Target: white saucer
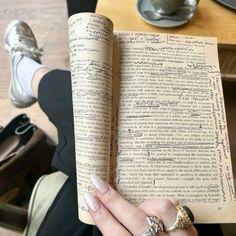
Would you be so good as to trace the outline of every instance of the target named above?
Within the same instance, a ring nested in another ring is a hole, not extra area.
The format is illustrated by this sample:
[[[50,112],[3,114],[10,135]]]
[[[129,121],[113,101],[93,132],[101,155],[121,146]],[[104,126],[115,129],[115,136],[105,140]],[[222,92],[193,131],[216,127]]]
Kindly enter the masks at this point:
[[[183,8],[178,10],[174,16],[179,16],[185,18],[185,17],[189,19],[174,20],[168,19],[153,20],[149,19],[148,18],[144,13],[146,11],[155,11],[153,7],[150,2],[151,1],[143,0],[138,0],[137,3],[137,9],[139,14],[143,20],[152,25],[165,28],[176,27],[185,24],[191,20],[194,15],[195,11],[191,11],[193,10],[190,8]],[[196,0],[185,0],[185,5],[190,5],[194,7],[192,8],[196,7]]]

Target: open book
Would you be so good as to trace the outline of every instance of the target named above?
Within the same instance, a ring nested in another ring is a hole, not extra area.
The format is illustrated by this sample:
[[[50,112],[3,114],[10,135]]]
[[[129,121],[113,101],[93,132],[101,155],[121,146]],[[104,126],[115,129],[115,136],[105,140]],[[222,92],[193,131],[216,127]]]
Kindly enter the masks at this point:
[[[83,196],[83,192],[92,191],[90,176],[95,174],[108,181],[117,189],[119,193],[134,204],[138,204],[145,199],[159,197],[177,198],[181,204],[189,206],[195,216],[195,222],[212,222],[217,223],[236,222],[236,201],[233,179],[227,127],[217,51],[217,43],[215,38],[139,32],[113,32],[113,24],[109,19],[103,16],[90,13],[80,13],[69,18],[70,58],[71,62],[73,105],[74,118],[79,216],[83,222],[92,223]]]

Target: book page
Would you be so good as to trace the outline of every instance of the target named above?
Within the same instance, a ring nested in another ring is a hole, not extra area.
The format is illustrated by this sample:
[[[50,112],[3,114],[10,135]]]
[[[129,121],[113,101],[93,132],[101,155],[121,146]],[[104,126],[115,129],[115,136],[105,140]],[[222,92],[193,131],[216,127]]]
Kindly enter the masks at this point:
[[[112,89],[112,59],[113,37],[113,27],[111,21],[105,17],[99,15],[87,13],[80,13],[69,18],[69,32],[70,54],[72,85],[73,108],[74,120],[75,143],[76,155],[76,162],[77,184],[78,198],[79,216],[80,220],[86,223],[93,223],[88,212],[87,206],[82,195],[86,192],[91,192],[93,188],[90,181],[90,177],[95,174],[108,181],[109,160],[110,152],[111,109]]]
[[[112,157],[112,177],[118,191],[126,198],[132,202],[137,204],[148,198],[161,197],[177,198],[181,204],[189,206],[193,211],[195,218],[195,222],[222,222],[235,222],[236,216],[235,191],[233,185],[233,179],[227,129],[217,51],[217,43],[215,38],[208,38],[162,34],[126,32],[119,32],[115,34],[114,45],[114,80],[119,82],[119,100],[114,108],[113,121],[117,131],[117,139],[113,139],[112,153],[118,153]]]

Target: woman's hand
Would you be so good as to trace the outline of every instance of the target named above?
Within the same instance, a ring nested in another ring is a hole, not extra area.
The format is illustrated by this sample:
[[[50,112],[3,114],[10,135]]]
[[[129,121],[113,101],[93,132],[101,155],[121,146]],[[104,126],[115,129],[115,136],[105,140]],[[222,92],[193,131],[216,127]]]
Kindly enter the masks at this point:
[[[91,177],[92,181],[95,188],[96,198],[89,194],[85,194],[85,199],[87,203],[90,210],[90,213],[94,221],[104,236],[129,236],[133,235],[138,236],[143,236],[144,234],[150,227],[147,221],[146,217],[151,216],[156,216],[162,222],[164,226],[164,230],[172,226],[176,220],[177,212],[175,207],[175,203],[167,199],[157,199],[147,200],[142,203],[137,207],[132,204],[119,195],[113,188],[99,178],[97,177]],[[198,236],[197,232],[193,225],[187,229],[183,230],[178,229],[173,231],[167,232],[163,232],[155,235],[168,236],[166,235],[175,236]]]

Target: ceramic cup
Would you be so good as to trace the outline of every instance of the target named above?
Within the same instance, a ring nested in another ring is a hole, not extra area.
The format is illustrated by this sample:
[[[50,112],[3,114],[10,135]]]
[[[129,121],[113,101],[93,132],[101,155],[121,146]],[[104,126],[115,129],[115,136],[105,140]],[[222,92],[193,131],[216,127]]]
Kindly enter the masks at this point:
[[[173,14],[178,11],[179,8],[184,4],[185,0],[150,0],[153,7],[157,13],[165,15],[169,15]]]

